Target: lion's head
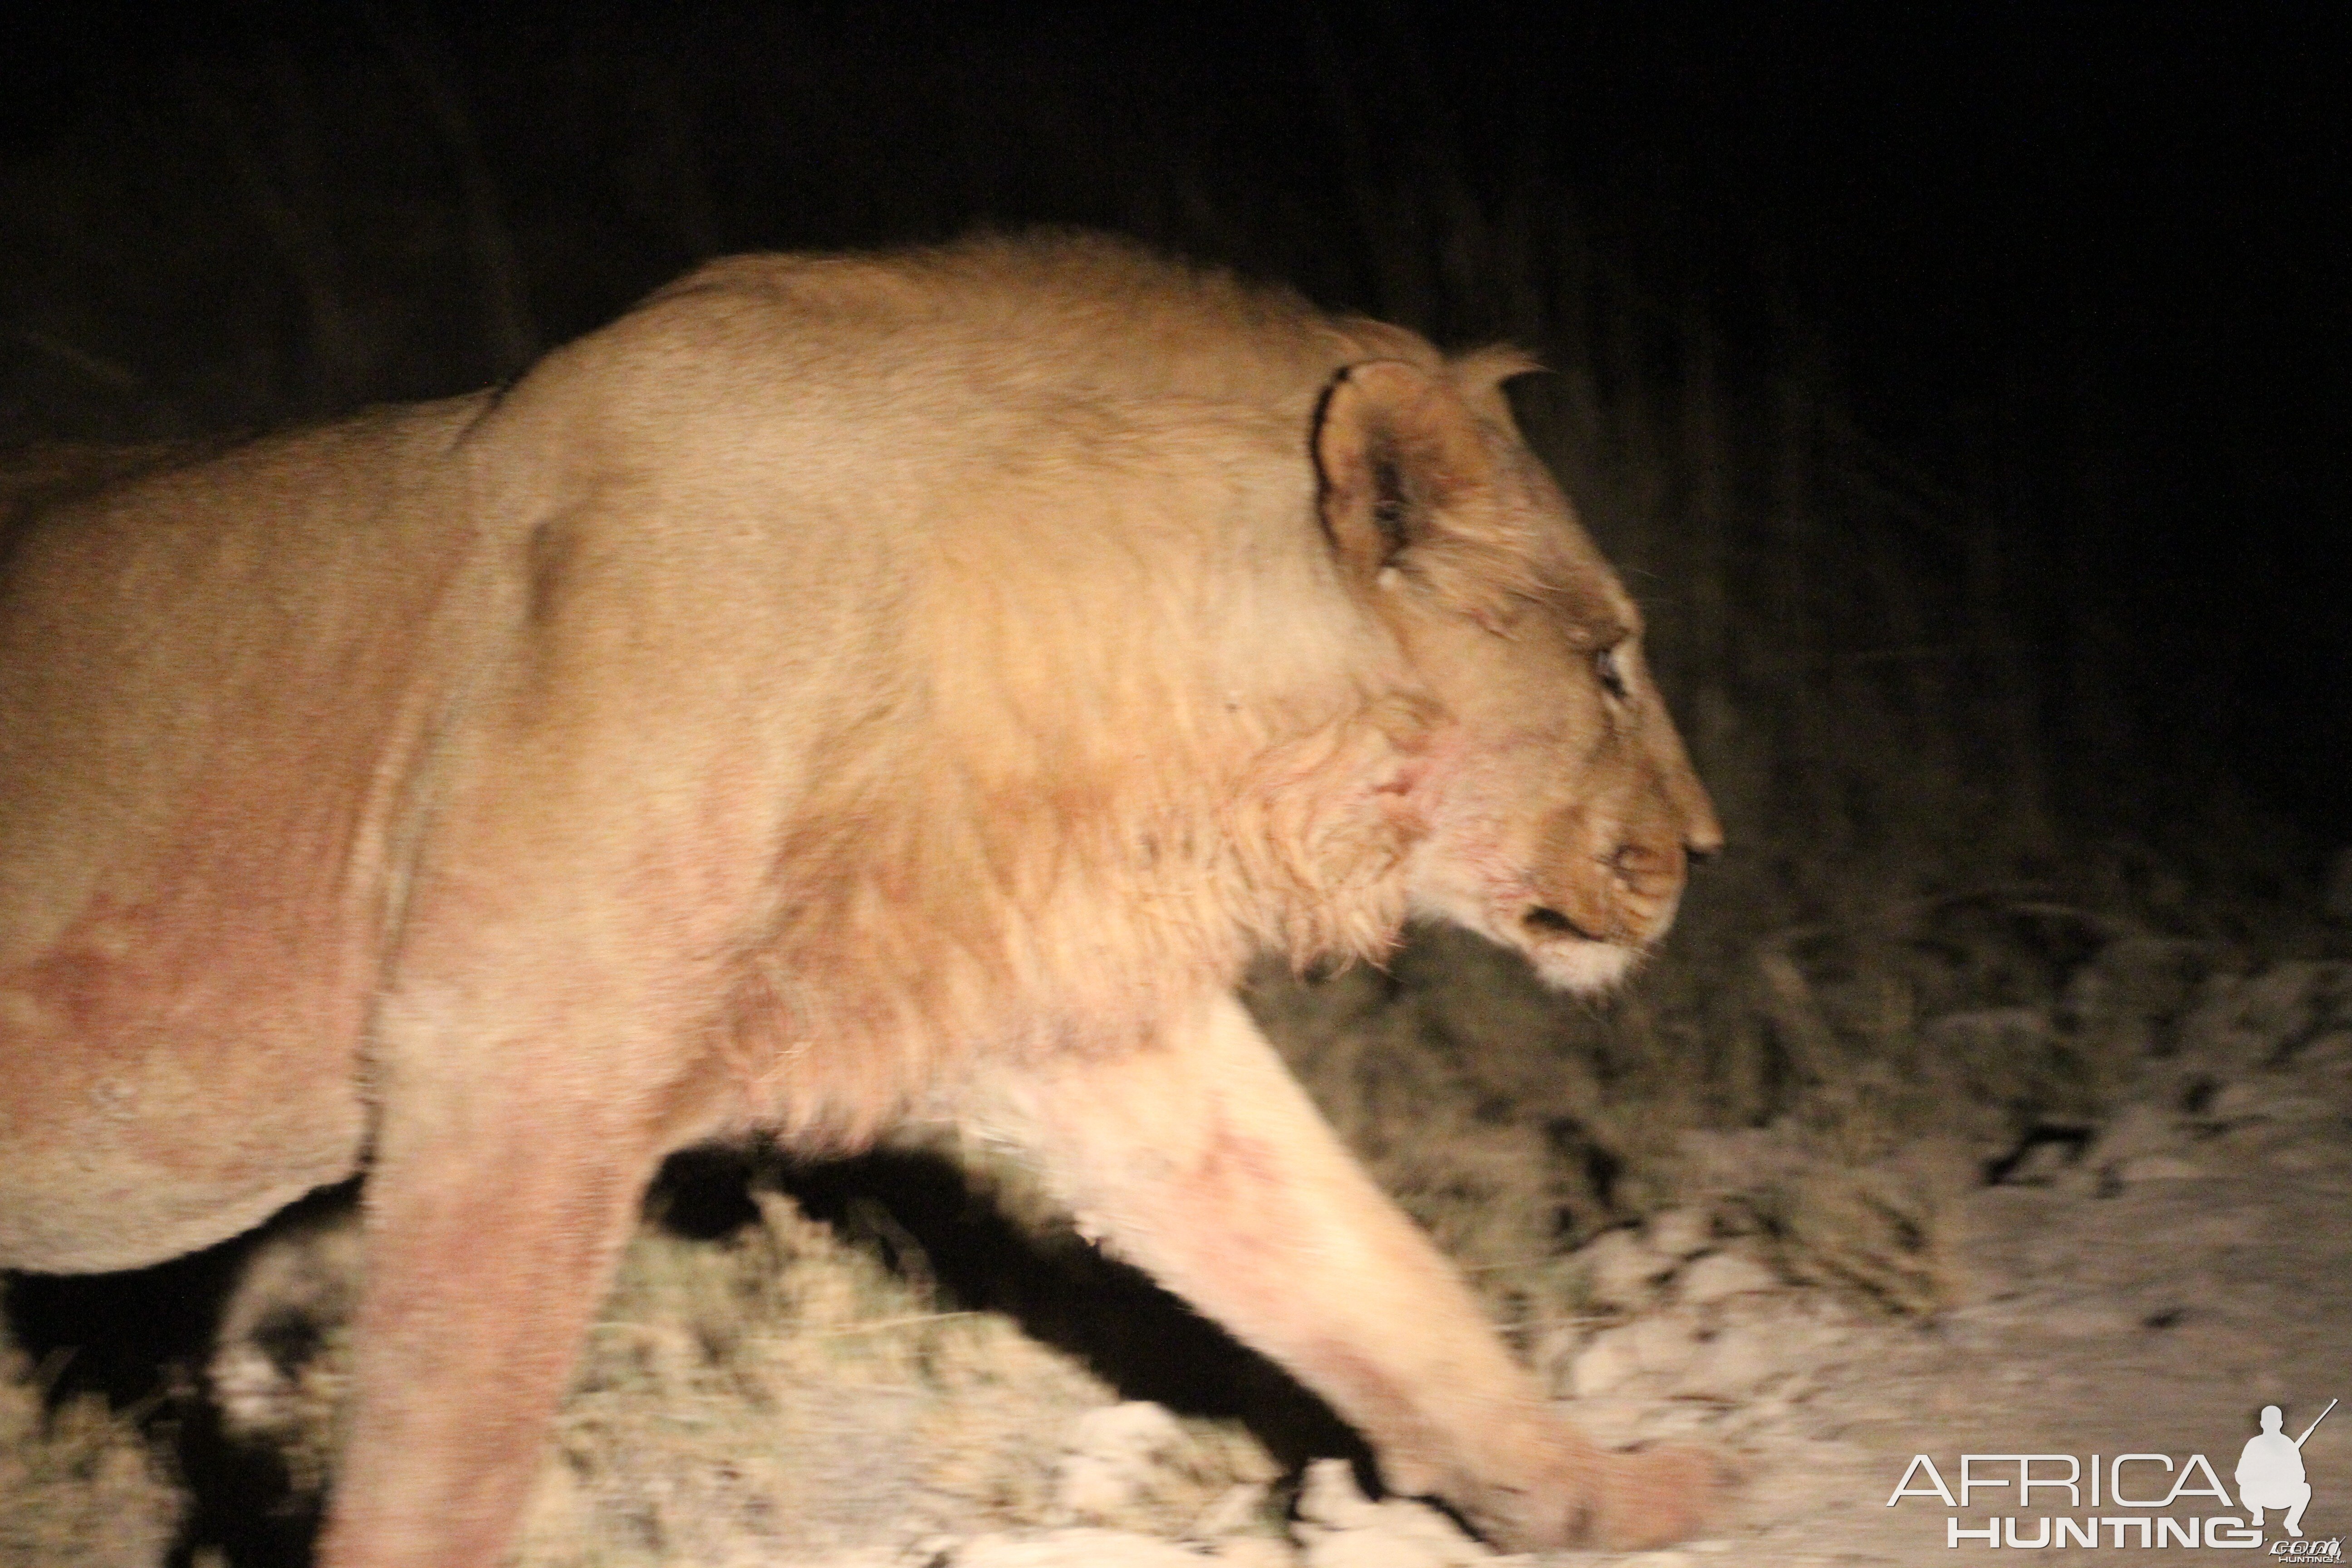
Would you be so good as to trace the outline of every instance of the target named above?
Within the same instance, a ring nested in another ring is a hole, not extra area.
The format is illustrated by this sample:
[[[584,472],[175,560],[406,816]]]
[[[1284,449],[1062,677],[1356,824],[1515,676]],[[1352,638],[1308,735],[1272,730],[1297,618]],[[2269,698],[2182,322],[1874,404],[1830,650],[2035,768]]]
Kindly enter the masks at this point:
[[[1315,444],[1324,522],[1351,586],[1399,640],[1440,716],[1405,784],[1424,832],[1407,862],[1407,889],[1417,911],[1450,920],[1525,954],[1547,982],[1576,992],[1615,983],[1673,921],[1689,861],[1720,848],[1722,831],[1643,658],[1641,616],[1544,469],[1521,443],[1497,387],[1528,363],[1491,352],[1455,362],[1440,373],[1397,360],[1357,363],[1332,381],[1318,414]]]

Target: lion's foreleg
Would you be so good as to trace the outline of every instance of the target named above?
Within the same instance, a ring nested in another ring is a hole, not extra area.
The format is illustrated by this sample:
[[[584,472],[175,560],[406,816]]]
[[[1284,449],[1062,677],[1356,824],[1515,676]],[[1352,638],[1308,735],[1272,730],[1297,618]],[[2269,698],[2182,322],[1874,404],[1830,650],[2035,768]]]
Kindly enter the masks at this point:
[[[1344,1149],[1236,1001],[1219,996],[1142,1050],[1103,1059],[1059,1063],[1022,1084],[1022,1116],[1086,1227],[1297,1376],[1369,1437],[1394,1489],[1446,1498],[1487,1534],[1514,1546],[1587,1540],[1634,1545],[1686,1534],[1711,1485],[1710,1462],[1692,1454],[1605,1455],[1553,1415],[1534,1380],[1516,1364],[1454,1270]]]
[[[575,1092],[554,1072],[538,1081],[481,1065],[512,1044],[487,1038],[464,1054],[443,1051],[428,1065],[389,1073],[374,1159],[364,1189],[364,1277],[354,1326],[354,1390],[320,1557],[326,1568],[483,1568],[505,1560],[582,1340],[606,1291],[658,1152],[621,1092],[599,1098]]]

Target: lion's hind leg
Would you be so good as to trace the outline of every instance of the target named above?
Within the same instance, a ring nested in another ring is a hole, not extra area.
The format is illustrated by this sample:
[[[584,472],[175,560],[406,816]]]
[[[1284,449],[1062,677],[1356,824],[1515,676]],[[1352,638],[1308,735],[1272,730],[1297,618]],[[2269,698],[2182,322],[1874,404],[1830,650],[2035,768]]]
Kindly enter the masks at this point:
[[[1010,1082],[1015,1128],[1045,1155],[1050,1171],[1087,1229],[1294,1373],[1372,1441],[1392,1489],[1444,1497],[1490,1538],[1517,1548],[1585,1542],[1631,1548],[1679,1539],[1698,1525],[1717,1487],[1713,1458],[1690,1450],[1605,1454],[1554,1416],[1535,1381],[1516,1364],[1450,1264],[1372,1182],[1328,1127],[1235,1000],[1221,995],[1144,1048],[1115,1058],[1062,1061]]]

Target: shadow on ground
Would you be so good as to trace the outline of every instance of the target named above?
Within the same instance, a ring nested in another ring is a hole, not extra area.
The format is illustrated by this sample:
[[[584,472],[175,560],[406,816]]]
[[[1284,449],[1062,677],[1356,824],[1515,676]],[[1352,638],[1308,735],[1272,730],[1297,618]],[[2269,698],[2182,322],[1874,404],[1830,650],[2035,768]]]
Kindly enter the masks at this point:
[[[1370,1457],[1354,1433],[1285,1373],[1131,1268],[1108,1259],[1069,1233],[1036,1234],[1008,1217],[950,1160],[920,1152],[887,1152],[819,1165],[782,1163],[773,1154],[696,1150],[672,1158],[648,1194],[647,1212],[677,1236],[717,1242],[761,1221],[750,1193],[754,1181],[771,1180],[850,1241],[874,1248],[900,1277],[932,1287],[942,1307],[1003,1311],[1033,1337],[1073,1357],[1127,1398],[1154,1401],[1181,1414],[1240,1420],[1288,1470],[1319,1456],[1348,1455],[1369,1485]],[[307,1568],[319,1523],[318,1500],[296,1489],[278,1453],[233,1436],[204,1387],[203,1370],[215,1344],[227,1300],[256,1246],[289,1226],[347,1215],[356,1206],[356,1183],[314,1194],[254,1233],[149,1269],[89,1277],[10,1276],[5,1300],[8,1333],[39,1369],[50,1407],[93,1392],[132,1419],[191,1496],[169,1568],[191,1568],[202,1553],[215,1550],[231,1568]],[[288,1373],[317,1352],[331,1326],[289,1316],[272,1321],[262,1340]]]

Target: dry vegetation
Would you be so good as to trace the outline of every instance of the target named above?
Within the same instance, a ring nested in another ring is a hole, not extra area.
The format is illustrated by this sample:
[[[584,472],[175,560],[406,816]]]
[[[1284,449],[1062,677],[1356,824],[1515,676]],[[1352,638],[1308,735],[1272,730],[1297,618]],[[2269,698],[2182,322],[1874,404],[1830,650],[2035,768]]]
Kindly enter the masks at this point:
[[[1673,1209],[1790,1279],[1822,1281],[1890,1313],[1934,1314],[1956,1291],[1940,1216],[1967,1187],[2086,1143],[2115,1107],[2175,1083],[2180,1020],[2230,976],[2341,942],[2283,900],[2291,853],[2196,776],[2157,789],[2163,756],[2117,696],[2116,639],[2073,592],[2087,571],[1872,447],[1841,410],[1824,353],[1791,331],[1762,353],[1728,351],[1698,311],[1663,308],[1600,254],[1539,174],[1465,184],[1434,130],[1409,169],[1355,168],[1345,208],[1318,222],[1184,166],[1058,207],[1276,275],[1454,342],[1516,338],[1560,373],[1521,387],[1525,420],[1654,616],[1655,658],[1734,845],[1700,876],[1667,952],[1620,1001],[1564,1003],[1470,938],[1420,932],[1385,971],[1258,978],[1252,998],[1327,1110],[1386,1183],[1463,1262],[1529,1352],[1561,1363],[1613,1310],[1576,1247]],[[1200,1384],[1153,1362],[1195,1356],[1205,1336],[1044,1221],[992,1228],[925,1185],[917,1204],[758,1164],[744,1211],[694,1236],[650,1224],[593,1338],[531,1519],[532,1564],[724,1563],[1072,1516],[1060,1432],[1121,1386],[1184,1405]],[[534,209],[529,227],[509,226],[447,63],[412,48],[400,63],[429,112],[379,82],[331,113],[339,86],[278,57],[235,80],[190,73],[177,105],[89,129],[0,182],[16,346],[0,369],[0,437],[145,437],[205,432],[460,384],[525,351],[555,296],[584,316],[671,272],[719,223],[672,90],[647,74],[610,124],[641,269],[617,283],[565,268],[610,251],[584,212]],[[18,1361],[0,1387],[0,1563],[154,1563],[175,1530],[198,1382],[111,1414],[60,1364]],[[281,1492],[313,1494],[326,1474],[338,1368],[331,1226],[265,1243],[241,1363],[216,1366],[232,1438],[268,1450]],[[1255,1425],[1192,1420],[1171,1489],[1121,1498],[1116,1521],[1181,1533],[1221,1499],[1320,1448],[1275,1395],[1190,1401]],[[346,135],[454,160],[459,193],[330,180],[328,153]],[[956,227],[973,208],[950,189],[908,189],[903,232]],[[308,1335],[262,1332],[289,1297],[319,1325]],[[215,184],[236,194],[226,223],[194,222]],[[1227,1348],[1213,1364],[1255,1387],[1267,1380]],[[1046,1286],[1011,1286],[999,1246]],[[1370,138],[1338,93],[1343,142]]]
[[[173,1538],[184,1506],[139,1435],[133,1415],[110,1414],[102,1396],[86,1393],[51,1405],[43,1397],[54,1380],[13,1351],[0,1365],[0,1563],[16,1568],[112,1568],[116,1565],[159,1563]]]

